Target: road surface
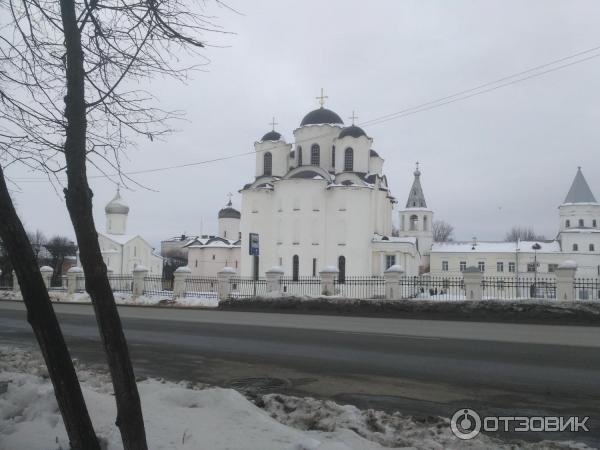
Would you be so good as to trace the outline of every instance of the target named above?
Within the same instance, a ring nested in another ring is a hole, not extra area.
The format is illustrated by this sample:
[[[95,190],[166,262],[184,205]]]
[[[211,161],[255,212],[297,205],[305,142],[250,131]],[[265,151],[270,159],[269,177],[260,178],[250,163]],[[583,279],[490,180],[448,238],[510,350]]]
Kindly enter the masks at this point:
[[[567,415],[590,416],[590,432],[575,435],[554,433],[503,436],[507,439],[570,439],[600,446],[600,327],[513,324],[262,313],[120,306],[120,312],[137,374],[229,386],[250,392],[273,392],[333,399],[339,402],[421,416],[434,415],[449,416],[459,408],[471,408],[485,415]],[[91,365],[105,365],[91,305],[54,304],[73,356]],[[0,343],[35,345],[35,341],[26,320],[23,303],[0,301]]]

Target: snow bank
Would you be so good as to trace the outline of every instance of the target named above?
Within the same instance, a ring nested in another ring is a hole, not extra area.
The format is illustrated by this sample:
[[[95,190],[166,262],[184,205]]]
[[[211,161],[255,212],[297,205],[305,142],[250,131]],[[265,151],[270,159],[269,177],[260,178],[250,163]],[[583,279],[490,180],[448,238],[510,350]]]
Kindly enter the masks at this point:
[[[531,444],[505,444],[482,435],[471,441],[459,441],[450,434],[448,419],[436,418],[419,422],[396,413],[392,415],[372,410],[362,411],[352,406],[339,405],[334,402],[269,394],[258,398],[256,405],[235,390],[216,388],[149,379],[138,383],[144,411],[146,429],[150,448],[154,450],[190,450],[194,449],[223,450],[373,450],[386,448],[453,449],[548,449],[589,448],[582,444],[542,442]],[[26,351],[0,345],[0,449],[59,450],[68,448],[67,438],[45,367],[38,357]],[[107,450],[121,449],[120,435],[114,424],[116,413],[110,382],[106,375],[78,367],[78,374],[95,429]]]

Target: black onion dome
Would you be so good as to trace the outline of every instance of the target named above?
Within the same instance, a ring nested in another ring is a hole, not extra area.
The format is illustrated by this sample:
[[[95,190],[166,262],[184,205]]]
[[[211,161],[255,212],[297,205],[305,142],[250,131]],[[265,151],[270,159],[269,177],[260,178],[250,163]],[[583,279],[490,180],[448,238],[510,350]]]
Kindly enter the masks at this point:
[[[218,216],[219,219],[225,218],[229,218],[240,219],[241,215],[239,211],[231,207],[231,203],[230,202],[227,206],[219,211]]]
[[[267,133],[262,137],[261,141],[279,141],[281,138],[281,134],[273,130]]]
[[[322,107],[308,113],[302,120],[300,126],[315,124],[343,124],[342,119],[334,112],[328,109]]]
[[[359,127],[354,125],[352,125],[342,129],[339,135],[339,139],[349,136],[356,138],[363,136],[367,136],[365,132],[362,128]]]

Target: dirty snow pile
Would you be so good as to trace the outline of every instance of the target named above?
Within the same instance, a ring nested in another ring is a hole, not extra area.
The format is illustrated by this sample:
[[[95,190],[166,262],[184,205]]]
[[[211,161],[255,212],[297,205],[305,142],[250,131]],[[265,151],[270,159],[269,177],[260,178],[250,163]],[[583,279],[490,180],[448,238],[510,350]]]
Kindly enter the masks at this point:
[[[337,405],[333,402],[282,396],[273,394],[261,396],[256,405],[235,390],[216,388],[148,379],[138,383],[145,419],[149,448],[156,450],[168,449],[245,450],[369,450],[387,448],[451,449],[476,448],[516,448],[485,437],[466,442],[459,441],[450,434],[447,420],[440,419],[418,422],[398,414],[391,415],[372,411],[361,411],[354,407]],[[6,346],[0,346],[0,449],[21,450],[68,450],[68,440],[45,367],[39,358],[26,351]],[[120,435],[114,424],[116,414],[110,381],[105,374],[78,367],[78,373],[95,429],[106,450],[121,449]],[[528,444],[525,448],[587,448],[582,445],[576,447],[543,442],[539,444]]]

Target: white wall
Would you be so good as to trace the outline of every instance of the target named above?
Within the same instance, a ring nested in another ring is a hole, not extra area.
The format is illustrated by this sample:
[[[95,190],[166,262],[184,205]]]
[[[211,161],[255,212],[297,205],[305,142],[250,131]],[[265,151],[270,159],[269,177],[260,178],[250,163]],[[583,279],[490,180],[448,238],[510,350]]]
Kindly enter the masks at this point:
[[[223,238],[235,241],[239,239],[240,225],[240,219],[232,218],[218,218],[219,236]]]
[[[191,275],[198,277],[216,277],[218,272],[227,266],[235,269],[239,274],[240,266],[240,247],[210,247],[190,246],[188,254],[188,266],[192,271]]]
[[[126,233],[127,218],[128,214],[106,214],[106,230],[107,234],[122,235]]]

